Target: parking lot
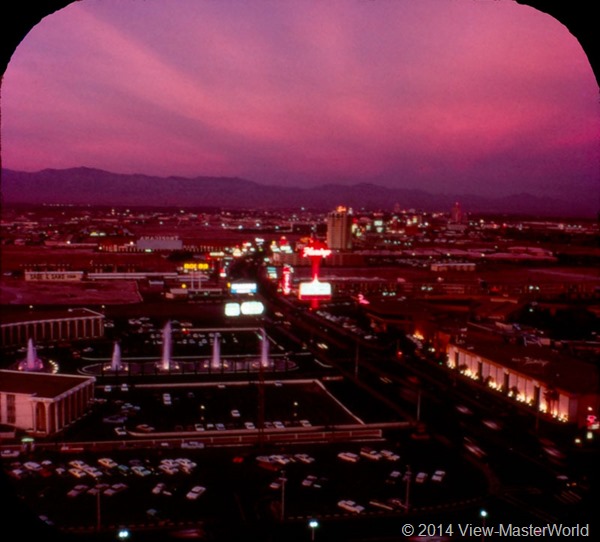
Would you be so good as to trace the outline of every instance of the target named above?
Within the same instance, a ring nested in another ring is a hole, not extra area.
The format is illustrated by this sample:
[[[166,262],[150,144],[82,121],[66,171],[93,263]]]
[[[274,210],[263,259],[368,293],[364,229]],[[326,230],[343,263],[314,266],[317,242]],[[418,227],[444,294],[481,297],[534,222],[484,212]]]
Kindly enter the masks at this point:
[[[286,525],[305,524],[308,517],[319,517],[323,523],[378,518],[401,519],[407,509],[436,511],[467,506],[485,494],[486,481],[459,450],[451,450],[432,439],[414,440],[410,431],[384,425],[391,423],[400,425],[405,421],[350,381],[323,371],[323,380],[304,377],[304,357],[298,356],[300,370],[285,374],[169,374],[138,377],[129,374],[99,376],[92,413],[66,431],[59,442],[25,456],[3,459],[4,470],[21,499],[43,520],[71,532],[89,532],[97,528],[113,530],[124,524],[133,530],[184,528],[220,531],[218,539],[229,540],[222,530],[258,529],[284,519]],[[150,367],[161,358],[161,337],[155,326],[139,333],[131,329],[121,342],[124,363],[131,357],[145,357]],[[173,358],[191,357],[211,361],[214,336],[198,331],[183,334],[181,322],[173,336]],[[258,360],[262,341],[256,331],[223,333],[219,347],[222,358],[241,356],[251,351]],[[112,341],[82,347],[78,365],[111,360]],[[378,423],[386,426],[356,441],[344,427],[364,427]],[[271,355],[286,355],[283,349],[271,339]],[[291,444],[284,438],[300,434],[312,437]]]
[[[261,415],[265,429],[303,428],[360,424],[361,420],[351,412],[317,380],[267,381],[260,385],[257,381],[171,384],[109,385],[97,389],[96,404],[92,416],[96,422],[82,423],[70,432],[70,440],[87,440],[152,437],[158,435],[165,437],[182,435],[188,438],[200,439],[210,432],[232,430],[254,431],[258,429]]]
[[[3,459],[4,469],[17,492],[36,514],[64,529],[96,529],[99,514],[101,527],[112,529],[124,524],[133,529],[164,528],[202,524],[202,528],[228,528],[229,524],[255,526],[283,519],[302,522],[309,517],[318,517],[325,521],[337,521],[341,518],[399,517],[407,511],[463,506],[486,493],[486,481],[458,450],[452,450],[433,439],[414,439],[411,429],[389,428],[374,433],[384,437],[355,441],[340,438],[344,427],[362,427],[361,394],[339,381],[304,380],[266,380],[261,387],[257,380],[212,382],[134,383],[106,384],[98,388],[93,413],[70,429],[62,443],[39,446],[29,455]],[[321,435],[293,444],[259,438],[260,396],[264,403],[264,433],[283,435],[300,433]],[[391,420],[382,409],[377,419],[372,399],[368,408],[369,422]],[[339,400],[338,391],[353,397],[351,402]],[[243,441],[239,435],[256,435],[252,441]]]
[[[33,452],[29,457],[5,459],[4,468],[20,494],[36,513],[63,528],[95,528],[99,517],[104,527],[126,524],[135,529],[143,526],[192,524],[205,521],[249,523],[284,518],[290,520],[309,517],[326,518],[404,514],[407,503],[411,510],[427,509],[468,502],[485,492],[485,482],[475,469],[434,441],[414,441],[408,433],[396,432],[385,439],[364,443],[341,443],[321,445],[210,448],[198,449],[153,448],[104,452]],[[343,505],[353,502],[356,509]]]

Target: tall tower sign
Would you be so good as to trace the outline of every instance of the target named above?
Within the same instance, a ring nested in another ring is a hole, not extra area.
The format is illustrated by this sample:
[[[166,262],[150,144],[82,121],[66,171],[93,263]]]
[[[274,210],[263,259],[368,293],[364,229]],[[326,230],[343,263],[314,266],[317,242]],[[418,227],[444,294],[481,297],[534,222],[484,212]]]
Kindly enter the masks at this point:
[[[303,256],[308,257],[311,261],[312,272],[311,275],[312,280],[308,282],[299,283],[299,299],[311,301],[311,306],[315,309],[318,305],[318,301],[327,300],[331,299],[332,293],[331,284],[327,282],[319,282],[319,272],[322,259],[327,257],[332,253],[326,244],[313,238],[310,244],[303,249]]]

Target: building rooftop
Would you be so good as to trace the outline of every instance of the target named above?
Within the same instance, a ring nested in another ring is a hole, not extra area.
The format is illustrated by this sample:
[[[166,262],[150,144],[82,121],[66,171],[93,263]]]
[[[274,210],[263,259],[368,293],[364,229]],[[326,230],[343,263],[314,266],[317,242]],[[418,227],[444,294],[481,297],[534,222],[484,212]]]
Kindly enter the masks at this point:
[[[72,375],[62,375],[4,370],[0,370],[0,392],[6,393],[23,394],[44,398],[55,398],[67,392],[73,388],[87,381],[95,381],[95,377],[91,377]]]
[[[599,369],[594,365],[553,349],[535,344],[522,345],[514,343],[496,334],[469,330],[465,343],[456,346],[471,351],[475,354],[513,370],[522,373],[545,383],[572,393],[598,393],[600,389]]]
[[[96,316],[97,317],[103,317],[102,314],[87,308],[49,309],[43,308],[29,309],[22,306],[14,307],[7,307],[5,306],[0,317],[0,325],[22,322],[27,322],[48,320],[80,318]]]

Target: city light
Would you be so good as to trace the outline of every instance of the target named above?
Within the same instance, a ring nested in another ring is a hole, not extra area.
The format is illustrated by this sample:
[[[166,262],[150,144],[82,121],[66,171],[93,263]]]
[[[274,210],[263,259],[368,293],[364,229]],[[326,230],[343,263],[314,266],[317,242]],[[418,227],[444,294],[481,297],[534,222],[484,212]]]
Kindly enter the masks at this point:
[[[332,292],[331,284],[327,282],[321,282],[315,279],[315,281],[300,283],[299,288],[299,299],[304,300],[323,299],[327,299],[331,298]]]
[[[262,520],[304,521],[297,535],[306,539],[335,537],[334,530],[373,526],[392,539],[379,515],[405,514],[411,504],[424,512],[462,503],[493,503],[487,485],[481,483],[481,467],[501,485],[518,491],[525,518],[536,514],[541,494],[554,504],[548,512],[563,522],[594,507],[588,492],[599,428],[596,368],[588,360],[599,352],[595,304],[600,290],[597,270],[586,262],[555,262],[547,269],[536,257],[585,252],[599,231],[596,221],[572,230],[554,223],[505,217],[505,229],[455,212],[368,210],[357,206],[348,222],[325,211],[214,210],[197,215],[141,210],[124,215],[117,207],[107,220],[106,209],[55,211],[50,228],[47,208],[11,214],[3,223],[8,259],[3,258],[2,289],[9,294],[1,327],[5,366],[0,372],[0,415],[4,472],[42,521],[84,533],[95,528],[120,541],[167,527],[178,537],[193,537],[185,526],[195,521],[194,538],[208,537],[204,529],[224,529],[226,541],[239,538],[238,526],[262,525]],[[457,507],[452,516],[478,533],[487,520],[510,522],[509,510]],[[263,495],[268,506],[256,508],[250,500],[235,495]],[[201,526],[195,499],[234,505],[201,507]],[[152,233],[152,247],[136,245],[145,228]],[[180,249],[175,247],[172,231],[187,232]],[[518,477],[535,462],[536,479]],[[384,431],[389,419],[407,431]],[[336,519],[331,529],[313,516]],[[155,235],[162,221],[166,235]]]
[[[254,282],[232,282],[230,285],[230,290],[232,294],[248,294],[257,292],[257,284]]]
[[[311,258],[315,257],[320,258],[324,258],[330,256],[332,252],[330,249],[320,247],[318,248],[309,246],[303,249],[303,256],[306,257]]]
[[[246,301],[241,303],[240,310],[241,314],[246,315],[259,315],[263,313],[265,308],[263,303],[259,301]]]
[[[225,304],[224,311],[225,315],[231,317],[235,317],[240,316],[241,312],[241,308],[239,303],[236,303],[230,302]]]

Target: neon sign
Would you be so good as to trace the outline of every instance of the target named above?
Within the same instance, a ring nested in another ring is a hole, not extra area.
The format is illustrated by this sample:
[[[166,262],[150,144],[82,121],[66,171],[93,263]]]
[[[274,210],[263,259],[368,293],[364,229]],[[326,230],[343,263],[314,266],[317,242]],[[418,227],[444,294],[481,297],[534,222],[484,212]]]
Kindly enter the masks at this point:
[[[318,248],[309,246],[303,248],[303,256],[306,257],[324,257],[322,258],[328,257],[332,253],[331,249],[322,248]]]

